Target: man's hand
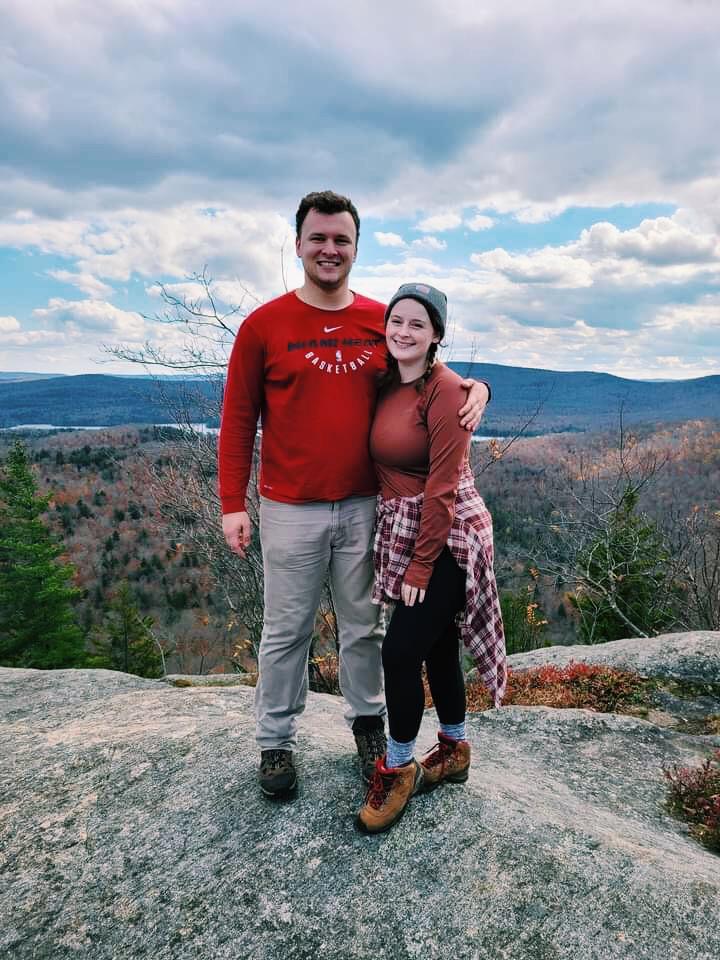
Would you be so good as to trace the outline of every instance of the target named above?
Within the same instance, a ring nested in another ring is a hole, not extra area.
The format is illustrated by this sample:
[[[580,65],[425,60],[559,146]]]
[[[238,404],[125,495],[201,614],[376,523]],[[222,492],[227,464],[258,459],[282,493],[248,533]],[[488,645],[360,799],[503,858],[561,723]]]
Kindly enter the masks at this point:
[[[487,385],[483,382],[479,382],[472,379],[464,379],[461,385],[469,391],[465,405],[457,412],[460,419],[460,425],[470,432],[474,431],[479,424],[489,399],[489,391]]]
[[[417,599],[417,603],[422,603],[425,597],[426,591],[417,587],[411,586],[404,583],[401,586],[401,596],[402,600],[406,606],[410,607],[414,605]]]
[[[246,549],[251,544],[252,526],[248,513],[243,511],[222,515],[222,528],[225,540],[230,549],[242,558],[246,557]]]

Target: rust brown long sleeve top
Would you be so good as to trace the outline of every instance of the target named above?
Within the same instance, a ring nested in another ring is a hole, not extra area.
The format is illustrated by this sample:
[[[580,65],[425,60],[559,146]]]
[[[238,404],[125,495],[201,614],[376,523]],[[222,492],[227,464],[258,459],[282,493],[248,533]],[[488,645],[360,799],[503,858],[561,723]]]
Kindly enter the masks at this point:
[[[457,412],[467,398],[459,376],[443,364],[436,363],[422,393],[418,393],[415,383],[400,384],[382,393],[379,397],[370,437],[370,449],[384,498],[412,497],[424,492],[421,522],[411,561],[404,579],[405,584],[426,589],[436,560],[447,540],[453,520],[458,480],[463,462],[467,459],[472,435],[460,426]]]

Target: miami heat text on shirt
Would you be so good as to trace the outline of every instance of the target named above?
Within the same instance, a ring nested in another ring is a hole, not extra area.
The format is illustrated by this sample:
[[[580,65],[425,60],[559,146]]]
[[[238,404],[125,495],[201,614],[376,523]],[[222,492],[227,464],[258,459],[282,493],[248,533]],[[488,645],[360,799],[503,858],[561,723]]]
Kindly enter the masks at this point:
[[[350,348],[367,347],[376,347],[380,342],[380,338],[368,338],[364,339],[358,338],[322,338],[288,342],[287,348],[288,352],[296,350],[305,350],[321,348],[326,348],[337,349],[340,347]]]

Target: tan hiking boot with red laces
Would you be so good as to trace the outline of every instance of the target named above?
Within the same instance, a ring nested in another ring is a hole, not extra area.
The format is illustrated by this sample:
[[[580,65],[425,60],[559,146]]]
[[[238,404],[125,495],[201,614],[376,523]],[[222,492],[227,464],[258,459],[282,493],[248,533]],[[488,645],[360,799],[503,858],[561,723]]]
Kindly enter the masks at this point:
[[[421,760],[424,777],[425,789],[432,789],[443,781],[458,783],[464,782],[468,780],[471,757],[470,743],[465,740],[454,740],[439,732],[437,745]]]
[[[383,758],[378,760],[364,802],[357,815],[356,822],[359,828],[366,833],[379,833],[389,829],[401,818],[411,797],[423,788],[423,770],[414,759],[407,765],[395,768],[385,768]]]

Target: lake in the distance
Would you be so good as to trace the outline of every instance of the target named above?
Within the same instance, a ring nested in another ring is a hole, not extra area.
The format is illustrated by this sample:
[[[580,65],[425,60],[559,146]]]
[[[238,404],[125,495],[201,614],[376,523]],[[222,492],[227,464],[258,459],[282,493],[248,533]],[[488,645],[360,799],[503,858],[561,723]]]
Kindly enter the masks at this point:
[[[36,424],[25,424],[2,428],[0,430],[22,431],[27,430],[51,430],[74,431],[92,431],[114,429],[119,429],[129,426],[138,426],[144,428],[159,427],[157,428],[191,429],[199,433],[217,434],[220,429],[209,427],[204,424],[192,424],[180,426],[174,423],[161,423],[159,424],[120,424],[112,426],[106,425],[83,426],[71,425]]]
[[[13,431],[36,430],[90,431],[115,429],[131,425],[116,425],[112,427],[107,425],[93,426],[62,426],[50,424],[24,424],[0,429]],[[170,428],[179,430],[189,429],[202,434],[219,434],[219,428],[209,427],[204,424],[192,424],[180,426],[173,423],[163,423],[161,424],[147,424],[139,425],[145,428],[155,427],[162,428]],[[500,436],[490,436],[472,435],[472,442],[486,442],[492,440],[502,441],[507,438]]]

